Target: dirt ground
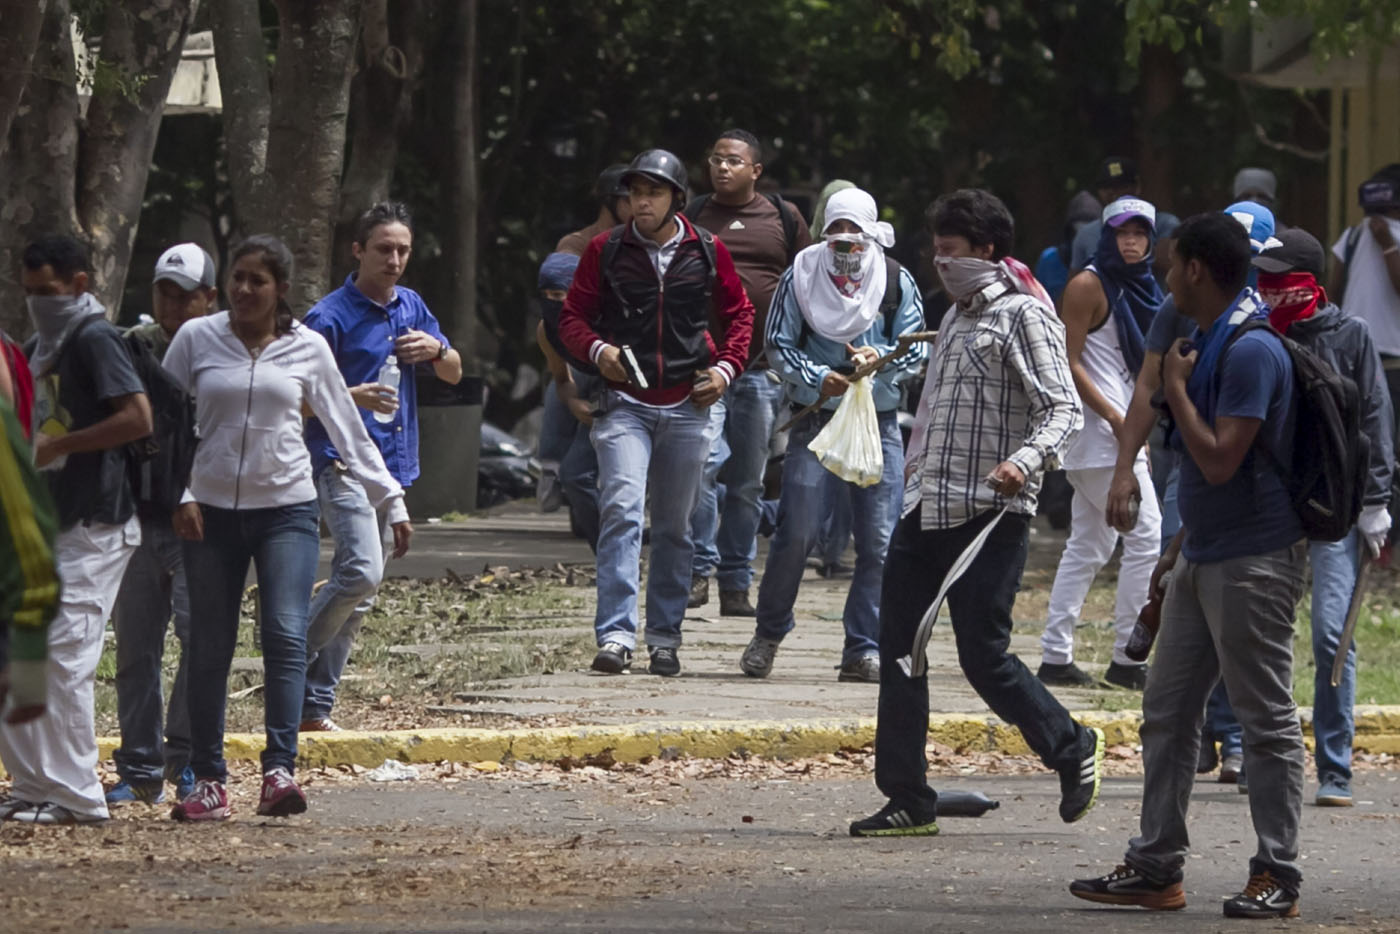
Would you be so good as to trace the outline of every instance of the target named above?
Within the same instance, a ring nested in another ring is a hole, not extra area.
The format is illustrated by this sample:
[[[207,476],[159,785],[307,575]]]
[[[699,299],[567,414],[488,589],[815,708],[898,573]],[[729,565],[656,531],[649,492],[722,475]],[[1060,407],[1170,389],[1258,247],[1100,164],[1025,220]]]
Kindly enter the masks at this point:
[[[1200,782],[1186,912],[1168,917],[1121,911],[1090,915],[1063,891],[1070,878],[1109,870],[1134,826],[1141,784],[1134,750],[1112,750],[1102,803],[1082,824],[1067,828],[1054,817],[1058,783],[1031,760],[930,748],[936,786],[983,790],[1002,805],[979,820],[944,818],[940,838],[899,841],[850,841],[844,824],[877,804],[868,749],[792,762],[753,760],[519,764],[490,772],[456,766],[423,767],[420,781],[375,785],[359,773],[303,771],[312,807],[304,817],[270,821],[253,815],[256,776],[246,768],[233,778],[236,819],[212,826],[176,825],[161,807],[129,806],[104,825],[68,828],[0,827],[0,932],[189,931],[813,931],[1012,930],[1081,931],[1087,921],[1115,930],[1198,931],[1219,923],[1218,898],[1243,885],[1244,861],[1252,848],[1247,801],[1231,787]],[[1349,812],[1305,810],[1308,925],[1344,922],[1347,930],[1400,931],[1400,905],[1388,851],[1400,798],[1400,768],[1384,757],[1365,761],[1357,777],[1359,806]]]

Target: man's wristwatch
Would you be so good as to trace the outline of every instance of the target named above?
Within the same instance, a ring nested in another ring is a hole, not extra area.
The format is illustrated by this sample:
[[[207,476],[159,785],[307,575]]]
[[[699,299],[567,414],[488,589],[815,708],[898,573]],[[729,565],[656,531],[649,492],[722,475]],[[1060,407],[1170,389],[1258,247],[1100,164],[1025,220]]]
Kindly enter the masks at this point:
[[[440,341],[440,346],[434,360],[439,361],[444,359],[449,348],[445,341]]]

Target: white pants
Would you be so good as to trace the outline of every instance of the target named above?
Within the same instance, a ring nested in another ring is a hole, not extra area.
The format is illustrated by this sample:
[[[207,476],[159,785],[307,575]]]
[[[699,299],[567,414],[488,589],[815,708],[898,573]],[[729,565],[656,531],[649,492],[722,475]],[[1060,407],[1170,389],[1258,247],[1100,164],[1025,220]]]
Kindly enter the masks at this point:
[[[1070,535],[1059,563],[1049,599],[1048,619],[1042,638],[1042,660],[1049,664],[1067,664],[1073,662],[1073,634],[1094,578],[1111,557],[1120,534],[1106,523],[1106,508],[1114,467],[1067,470],[1065,475],[1074,489]],[[1125,536],[1116,597],[1113,661],[1123,664],[1136,664],[1122,654],[1141,608],[1146,604],[1151,575],[1160,554],[1161,513],[1149,475],[1145,456],[1140,453],[1133,470],[1143,495],[1136,527]]]
[[[101,819],[109,816],[96,769],[98,756],[94,717],[94,682],[103,647],[104,632],[125,570],[141,539],[139,520],[134,517],[124,525],[75,525],[56,536],[55,559],[62,586],[60,607],[48,630],[47,712],[35,721],[17,726],[0,723],[0,758],[12,779],[11,796],[32,803],[49,803],[66,808],[79,818]]]

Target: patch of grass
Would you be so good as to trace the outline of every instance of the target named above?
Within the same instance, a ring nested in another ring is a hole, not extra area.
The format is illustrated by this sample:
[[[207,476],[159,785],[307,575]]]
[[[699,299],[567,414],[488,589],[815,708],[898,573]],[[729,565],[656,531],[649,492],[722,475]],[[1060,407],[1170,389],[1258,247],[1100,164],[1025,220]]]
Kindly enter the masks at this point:
[[[451,703],[453,693],[505,678],[548,672],[585,665],[595,649],[591,628],[579,624],[592,618],[592,580],[584,573],[573,587],[548,572],[488,572],[476,578],[435,580],[390,579],[381,586],[376,604],[366,616],[338,694],[337,709],[377,704],[386,694],[409,709],[426,704]],[[109,645],[99,666],[96,700],[99,733],[116,733],[115,655]],[[228,701],[227,726],[228,731],[260,731],[263,724],[264,699],[261,689]],[[244,603],[234,658],[255,659],[261,656],[254,639],[252,600]],[[228,687],[230,694],[264,683],[262,667],[244,663],[245,668],[231,672]],[[179,656],[179,646],[172,632],[168,637],[163,666],[164,686],[168,697]],[[438,650],[421,654],[390,651],[398,646],[434,646]]]
[[[1354,638],[1357,651],[1356,703],[1360,705],[1400,704],[1400,609],[1382,592],[1360,608]],[[1316,669],[1312,650],[1311,597],[1305,596],[1298,608],[1294,642],[1294,696],[1297,703],[1306,706],[1313,706]],[[1330,670],[1322,674],[1330,685]]]
[[[1356,701],[1358,705],[1400,705],[1400,575],[1378,569],[1372,574],[1372,587],[1358,617],[1355,635],[1357,650],[1357,678]],[[1111,662],[1114,637],[1112,622],[1116,582],[1116,565],[1110,565],[1097,579],[1086,600],[1082,618],[1088,622],[1075,630],[1075,662],[1091,674],[1099,674]],[[1313,707],[1316,668],[1313,660],[1310,593],[1306,593],[1297,608],[1294,642],[1294,698],[1300,706]],[[1043,629],[1045,609],[1054,569],[1027,569],[1023,589],[1016,603],[1016,634],[1038,636]],[[1091,700],[1103,710],[1124,710],[1141,706],[1138,694],[1121,691],[1095,691]],[[1026,660],[1034,668],[1038,658]]]

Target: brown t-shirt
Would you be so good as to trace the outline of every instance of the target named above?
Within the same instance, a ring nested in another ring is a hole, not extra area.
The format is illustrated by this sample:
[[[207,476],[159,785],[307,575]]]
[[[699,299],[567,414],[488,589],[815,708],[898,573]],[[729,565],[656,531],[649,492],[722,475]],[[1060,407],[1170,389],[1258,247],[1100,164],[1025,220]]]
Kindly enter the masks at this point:
[[[596,221],[586,227],[568,234],[561,238],[556,245],[554,252],[567,253],[581,256],[590,241],[599,234],[610,229]]]
[[[728,248],[743,286],[754,307],[753,338],[750,343],[749,368],[767,366],[762,337],[771,300],[782,274],[788,268],[788,249],[781,218],[776,207],[766,195],[757,193],[746,205],[737,208],[718,203],[712,196],[705,201],[696,223],[714,234]],[[792,211],[797,220],[793,253],[811,245],[808,225],[794,205],[785,201],[783,209]]]

